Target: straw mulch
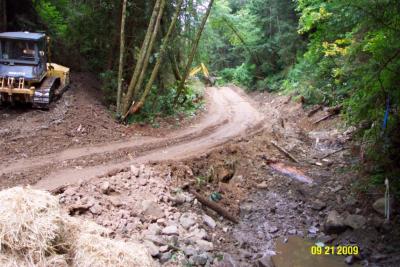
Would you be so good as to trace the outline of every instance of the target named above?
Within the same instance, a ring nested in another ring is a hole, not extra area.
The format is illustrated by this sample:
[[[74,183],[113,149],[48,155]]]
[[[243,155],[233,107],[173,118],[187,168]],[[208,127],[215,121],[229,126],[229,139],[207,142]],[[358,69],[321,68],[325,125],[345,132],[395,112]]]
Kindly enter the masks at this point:
[[[17,187],[0,191],[0,266],[12,267],[35,266],[41,267],[64,266],[94,267],[99,266],[133,266],[147,267],[156,266],[148,251],[139,244],[115,240],[107,238],[108,230],[92,222],[78,220],[67,215],[62,211],[57,198],[46,192],[29,188]]]

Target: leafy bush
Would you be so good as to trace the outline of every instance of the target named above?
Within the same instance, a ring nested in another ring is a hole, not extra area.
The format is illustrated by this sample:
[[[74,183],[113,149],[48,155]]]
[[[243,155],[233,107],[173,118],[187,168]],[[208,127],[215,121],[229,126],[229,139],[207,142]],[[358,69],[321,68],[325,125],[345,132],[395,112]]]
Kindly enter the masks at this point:
[[[253,86],[254,74],[255,65],[250,65],[243,63],[243,64],[235,68],[227,68],[221,71],[220,73],[222,80],[222,82],[232,82],[239,85],[243,86],[247,88],[251,88]]]
[[[51,1],[43,0],[34,0],[34,5],[37,12],[39,16],[44,23],[48,28],[51,35],[63,38],[66,37],[68,27],[64,18],[63,15]],[[66,2],[61,0],[65,6],[66,6]]]

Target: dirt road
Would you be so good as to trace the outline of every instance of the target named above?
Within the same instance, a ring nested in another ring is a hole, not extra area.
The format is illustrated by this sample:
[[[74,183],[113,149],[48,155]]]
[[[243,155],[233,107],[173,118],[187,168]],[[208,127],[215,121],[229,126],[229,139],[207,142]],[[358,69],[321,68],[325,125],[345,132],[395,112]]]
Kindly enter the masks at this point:
[[[239,89],[227,87],[217,88],[212,87],[206,90],[207,110],[200,121],[193,125],[173,132],[162,137],[134,136],[120,141],[106,142],[64,149],[43,155],[22,158],[7,162],[0,165],[0,175],[3,187],[29,183],[38,188],[50,190],[63,185],[89,179],[95,176],[102,175],[115,169],[128,167],[134,163],[145,163],[151,161],[178,160],[204,153],[216,146],[220,145],[237,136],[262,127],[263,116],[253,105],[251,100],[242,93]],[[82,128],[81,123],[78,128]],[[121,129],[116,128],[116,132]]]

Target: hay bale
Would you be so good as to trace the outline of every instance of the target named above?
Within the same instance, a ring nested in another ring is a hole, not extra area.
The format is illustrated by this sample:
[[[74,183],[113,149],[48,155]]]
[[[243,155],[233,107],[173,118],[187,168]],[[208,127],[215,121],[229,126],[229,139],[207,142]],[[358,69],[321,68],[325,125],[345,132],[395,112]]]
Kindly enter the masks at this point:
[[[52,255],[46,258],[44,262],[39,262],[36,266],[56,267],[70,267],[70,263],[69,265],[65,255],[59,255],[55,254],[57,255]]]
[[[73,260],[74,266],[79,267],[99,267],[108,266],[123,267],[127,266],[134,267],[151,267],[156,266],[154,261],[146,249],[142,246],[138,244],[130,242],[126,242],[105,238],[98,235],[84,233],[86,234],[81,234],[76,242],[74,250],[75,252],[75,256]]]
[[[32,267],[36,266],[45,267],[68,267],[70,266],[67,262],[66,258],[62,255],[54,255],[47,258],[45,258],[43,262],[32,263],[30,259],[28,258],[22,258],[22,255],[15,255],[11,253],[0,253],[0,266],[5,267]]]
[[[0,266],[5,267],[27,267],[29,266],[27,262],[22,259],[20,259],[17,255],[13,255],[9,253],[5,253],[3,252],[1,253],[0,254]]]
[[[24,258],[30,259],[33,264],[40,262],[45,262],[46,255],[54,254],[56,249],[55,245],[60,236],[63,226],[61,211],[57,198],[46,192],[25,188],[17,187],[9,189],[0,192],[0,251],[10,251],[14,254],[24,255]]]
[[[47,192],[25,188],[18,187],[0,191],[0,266],[13,267],[58,267],[75,266],[79,267],[128,266],[148,267],[157,266],[146,249],[138,244],[114,240],[108,238],[110,231],[96,223],[73,218],[64,213],[60,207],[58,199]]]
[[[109,237],[111,230],[108,229],[92,221],[79,219],[74,217],[66,216],[65,216],[64,220],[66,235],[71,236],[78,236],[81,232],[85,233],[99,235],[105,237]]]

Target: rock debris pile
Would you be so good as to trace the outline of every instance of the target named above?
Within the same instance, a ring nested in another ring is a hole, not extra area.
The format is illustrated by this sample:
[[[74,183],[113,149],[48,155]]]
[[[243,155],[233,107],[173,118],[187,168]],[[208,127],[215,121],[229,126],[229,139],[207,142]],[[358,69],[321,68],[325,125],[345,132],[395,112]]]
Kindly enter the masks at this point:
[[[147,247],[153,257],[165,266],[176,266],[188,264],[199,266],[209,266],[213,264],[217,264],[221,257],[217,257],[215,245],[218,241],[215,231],[222,228],[227,231],[226,222],[221,221],[215,214],[207,215],[200,208],[200,203],[190,194],[178,188],[173,188],[170,172],[162,173],[141,165],[139,166],[131,166],[130,170],[123,171],[111,177],[93,179],[80,185],[67,187],[60,196],[60,202],[72,216],[80,216],[93,220],[100,225],[110,230],[112,236],[126,240],[140,240],[143,245]]]

